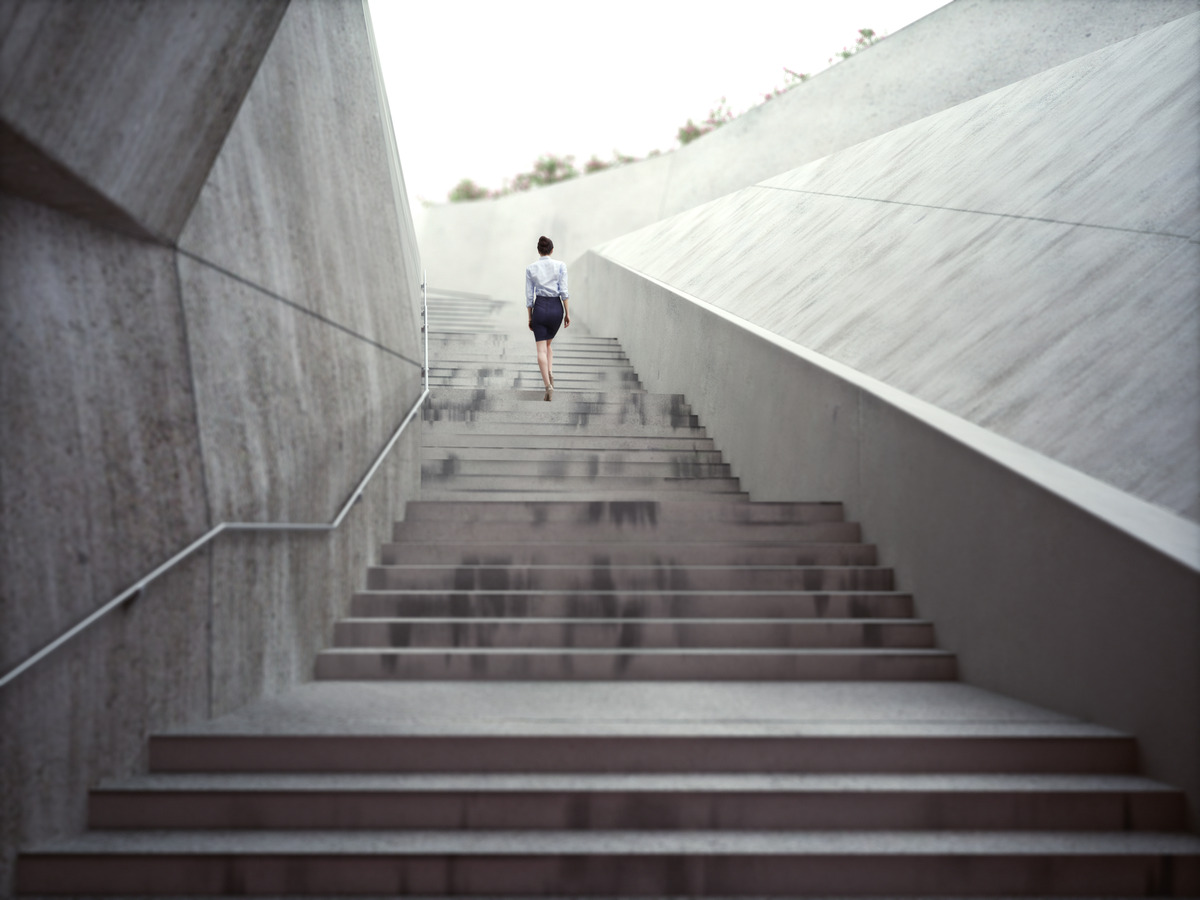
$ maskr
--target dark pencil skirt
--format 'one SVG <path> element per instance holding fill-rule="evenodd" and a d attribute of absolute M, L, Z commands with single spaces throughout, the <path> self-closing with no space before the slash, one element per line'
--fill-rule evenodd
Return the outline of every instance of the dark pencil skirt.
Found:
<path fill-rule="evenodd" d="M 551 340 L 556 336 L 564 317 L 564 307 L 560 298 L 537 296 L 532 311 L 531 319 L 536 342 Z"/>

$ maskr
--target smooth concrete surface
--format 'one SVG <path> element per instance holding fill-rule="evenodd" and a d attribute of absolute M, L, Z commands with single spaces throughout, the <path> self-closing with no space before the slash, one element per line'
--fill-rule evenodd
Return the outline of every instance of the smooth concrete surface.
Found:
<path fill-rule="evenodd" d="M 63 213 L 0 193 L 0 498 L 0 670 L 5 673 L 209 528 L 203 467 L 173 255 L 164 248 L 107 231 Z M 80 827 L 84 820 L 86 791 L 100 774 L 134 771 L 144 757 L 146 731 L 208 711 L 207 599 L 212 588 L 209 558 L 200 553 L 64 649 L 0 691 L 0 896 L 11 891 L 12 857 L 20 843 Z"/>
<path fill-rule="evenodd" d="M 1193 521 L 1200 520 L 1200 235 L 1200 107 L 1199 13 L 609 243 L 599 249 L 608 257 Z M 615 324 L 607 296 L 597 304 L 599 316 Z M 598 289 L 579 272 L 585 294 Z"/>
<path fill-rule="evenodd" d="M 215 719 L 170 729 L 172 735 L 597 735 L 790 735 L 835 736 L 879 735 L 1096 736 L 1116 734 L 1071 717 L 965 684 L 949 682 L 915 685 L 888 683 L 851 684 L 695 682 L 653 685 L 615 682 L 580 684 L 446 683 L 383 683 L 311 682 L 256 701 Z"/>
<path fill-rule="evenodd" d="M 963 680 L 1136 734 L 1148 774 L 1188 790 L 1194 814 L 1200 802 L 1200 681 L 1196 637 L 1200 630 L 1197 569 L 1163 553 L 1031 477 L 1020 468 L 1031 454 L 1016 446 L 1005 462 L 995 458 L 969 427 L 946 431 L 936 409 L 913 399 L 908 409 L 896 399 L 900 392 L 671 290 L 594 254 L 587 262 L 589 283 L 604 299 L 614 321 L 638 319 L 623 345 L 651 391 L 685 392 L 752 497 L 842 497 L 849 517 L 863 522 L 865 538 L 879 545 L 883 563 L 896 566 L 897 582 L 915 593 L 917 614 L 936 623 L 940 646 L 959 654 Z M 1120 493 L 1093 481 L 1095 494 Z M 1188 535 L 1195 526 L 1177 519 Z"/>
<path fill-rule="evenodd" d="M 572 265 L 592 246 L 859 143 L 1198 10 L 1197 0 L 955 0 L 878 44 L 683 148 L 641 162 L 497 200 L 431 206 L 424 210 L 418 234 L 432 285 L 516 300 L 521 296 L 523 266 L 532 259 L 538 234 L 550 234 L 560 257 Z M 574 305 L 584 315 L 591 295 L 576 288 Z M 1143 59 L 1145 74 L 1157 72 L 1157 61 L 1149 56 Z"/>
<path fill-rule="evenodd" d="M 396 209 L 388 135 L 385 130 L 363 9 L 358 3 L 328 4 L 310 1 L 297 3 L 280 26 L 274 41 L 179 238 L 180 249 L 217 268 L 275 294 L 338 327 L 421 366 L 420 308 L 410 302 L 412 286 L 420 286 L 421 270 L 415 243 L 400 236 L 409 219 Z M 372 385 L 363 391 L 367 397 L 382 385 Z"/>
<path fill-rule="evenodd" d="M 419 394 L 419 368 L 387 346 L 352 334 L 189 257 L 181 257 L 178 264 L 195 380 L 196 416 L 207 444 L 230 451 L 206 453 L 205 477 L 214 521 L 326 521 L 342 505 Z"/>
<path fill-rule="evenodd" d="M 133 223 L 148 236 L 169 243 L 177 237 L 289 3 L 278 0 L 247 5 L 234 0 L 146 3 L 118 0 L 100 3 L 75 3 L 65 0 L 8 0 L 0 10 L 0 120 L 23 141 L 6 141 L 0 187 L 109 226 Z M 97 194 L 109 203 L 96 203 Z"/>
<path fill-rule="evenodd" d="M 419 260 L 373 59 L 364 4 L 299 2 L 261 5 L 235 16 L 228 4 L 9 3 L 0 10 L 3 64 L 62 69 L 26 94 L 6 76 L 0 118 L 9 135 L 36 119 L 45 129 L 19 137 L 56 166 L 68 193 L 72 178 L 125 219 L 66 214 L 57 200 L 4 183 L 0 201 L 0 472 L 0 671 L 6 672 L 222 520 L 330 522 L 420 393 Z M 100 779 L 141 769 L 149 731 L 214 715 L 310 676 L 313 659 L 377 548 L 419 489 L 419 418 L 402 438 L 337 533 L 304 535 L 226 534 L 0 691 L 0 896 L 12 891 L 12 859 L 17 847 L 83 827 L 86 789 Z M 192 214 L 179 248 L 164 247 Z M 95 70 L 111 52 L 111 70 Z"/>

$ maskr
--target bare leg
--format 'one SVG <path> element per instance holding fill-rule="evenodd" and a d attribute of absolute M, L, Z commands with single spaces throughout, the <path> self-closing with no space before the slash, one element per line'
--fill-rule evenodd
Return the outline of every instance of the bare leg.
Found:
<path fill-rule="evenodd" d="M 538 366 L 545 386 L 546 392 L 545 400 L 549 400 L 552 388 L 549 378 L 549 341 L 538 341 L 536 345 L 537 351 Z"/>
<path fill-rule="evenodd" d="M 546 347 L 547 369 L 550 387 L 553 388 L 554 384 L 553 373 L 553 365 L 552 342 L 549 340 L 545 342 Z"/>

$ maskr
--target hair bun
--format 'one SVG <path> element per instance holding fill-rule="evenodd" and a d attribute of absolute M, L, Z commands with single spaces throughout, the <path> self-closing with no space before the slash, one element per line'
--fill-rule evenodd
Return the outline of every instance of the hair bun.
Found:
<path fill-rule="evenodd" d="M 552 241 L 544 235 L 539 237 L 537 247 L 539 254 L 546 255 L 553 251 L 554 245 Z"/>

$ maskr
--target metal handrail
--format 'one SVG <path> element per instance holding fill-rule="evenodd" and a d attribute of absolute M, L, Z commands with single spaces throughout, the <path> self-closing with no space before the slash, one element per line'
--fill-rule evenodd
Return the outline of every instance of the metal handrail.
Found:
<path fill-rule="evenodd" d="M 261 523 L 223 522 L 213 528 L 67 631 L 0 677 L 0 688 L 5 686 L 31 667 L 90 626 L 111 611 L 137 595 L 152 582 L 224 532 L 234 531 L 319 532 L 336 530 L 352 507 L 361 497 L 363 491 L 406 427 L 429 395 L 428 323 L 426 274 L 423 270 L 422 284 L 422 330 L 424 337 L 424 364 L 422 368 L 423 391 L 332 522 L 328 523 Z"/>

